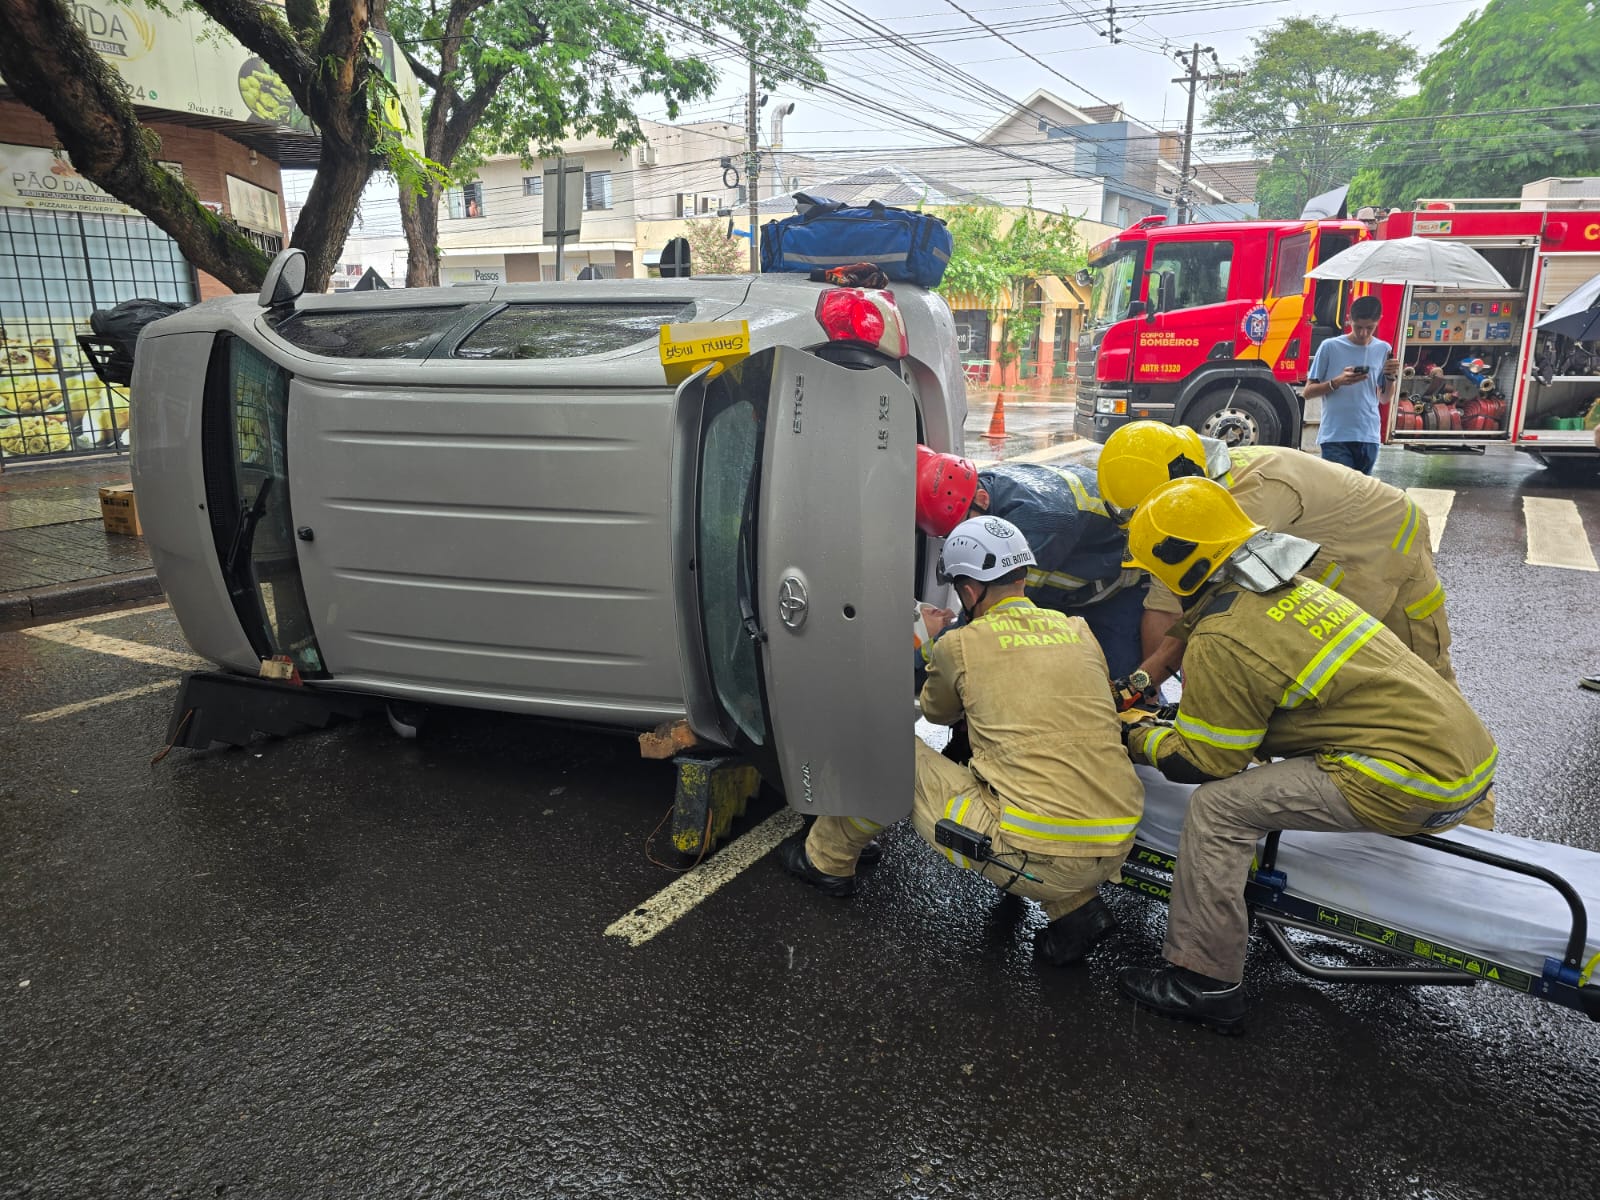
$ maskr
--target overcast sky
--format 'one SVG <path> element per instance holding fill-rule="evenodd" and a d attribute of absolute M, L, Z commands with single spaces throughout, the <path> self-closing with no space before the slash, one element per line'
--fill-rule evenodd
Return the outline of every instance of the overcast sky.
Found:
<path fill-rule="evenodd" d="M 1299 0 L 1128 0 L 1118 7 L 1119 45 L 1107 42 L 1106 9 L 1075 0 L 1036 0 L 1013 5 L 990 0 L 809 0 L 828 72 L 827 91 L 784 86 L 773 99 L 797 104 L 784 126 L 785 148 L 812 153 L 890 146 L 951 144 L 943 130 L 975 137 L 996 122 L 1005 110 L 1004 101 L 983 86 L 1019 103 L 1041 87 L 1078 106 L 1120 102 L 1133 117 L 1159 128 L 1181 128 L 1187 93 L 1170 81 L 1182 72 L 1172 53 L 1195 44 L 1211 47 L 1224 68 L 1244 61 L 1261 31 L 1291 15 L 1336 16 L 1342 25 L 1405 35 L 1425 55 L 1481 4 L 1444 0 L 1381 8 L 1372 0 L 1352 0 L 1353 8 L 1314 7 Z M 679 120 L 722 118 L 742 122 L 746 77 L 744 62 L 726 48 L 712 46 L 707 51 L 723 70 L 718 94 L 683 111 Z M 376 180 L 364 206 L 370 231 L 399 232 L 392 183 Z M 938 62 L 917 61 L 909 48 L 892 46 L 888 35 L 861 25 L 851 14 L 886 27 Z M 311 176 L 305 172 L 285 172 L 286 190 L 291 201 L 303 197 Z M 665 120 L 664 107 L 646 102 L 641 115 Z M 769 134 L 770 106 L 760 118 L 763 142 Z M 1243 154 L 1201 149 L 1212 160 Z M 1205 128 L 1203 93 L 1197 126 Z M 989 25 L 1013 45 L 981 27 Z"/>

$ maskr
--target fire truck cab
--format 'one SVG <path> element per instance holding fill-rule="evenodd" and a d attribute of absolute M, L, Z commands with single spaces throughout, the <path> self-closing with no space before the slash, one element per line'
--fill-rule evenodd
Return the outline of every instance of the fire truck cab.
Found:
<path fill-rule="evenodd" d="M 1164 217 L 1149 217 L 1092 249 L 1082 282 L 1091 284 L 1090 307 L 1078 345 L 1076 433 L 1102 443 L 1129 420 L 1152 419 L 1186 425 L 1233 444 L 1299 445 L 1302 417 L 1301 387 L 1318 343 L 1341 332 L 1351 285 L 1307 280 L 1306 273 L 1324 259 L 1369 237 L 1366 225 L 1354 220 L 1219 222 L 1167 226 Z"/>
<path fill-rule="evenodd" d="M 1390 286 L 1379 289 L 1385 312 L 1377 335 L 1394 345 L 1404 376 L 1395 402 L 1385 414 L 1385 441 L 1418 449 L 1480 450 L 1491 443 L 1508 443 L 1549 467 L 1587 471 L 1600 463 L 1593 427 L 1600 422 L 1600 347 L 1539 331 L 1535 324 L 1577 287 L 1600 272 L 1600 180 L 1550 180 L 1528 185 L 1520 199 L 1421 200 L 1413 211 L 1391 213 L 1380 226 L 1379 238 L 1439 237 L 1472 245 L 1511 285 L 1501 292 Z M 1576 195 L 1548 195 L 1550 184 L 1590 184 Z"/>

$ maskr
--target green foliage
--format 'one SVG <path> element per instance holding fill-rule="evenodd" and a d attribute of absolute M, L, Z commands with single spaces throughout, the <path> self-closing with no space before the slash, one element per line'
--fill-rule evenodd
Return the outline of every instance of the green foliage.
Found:
<path fill-rule="evenodd" d="M 985 305 L 993 318 L 1003 296 L 1010 300 L 1001 352 L 1003 361 L 1014 360 L 1032 337 L 1041 317 L 1039 307 L 1026 303 L 1029 283 L 1045 277 L 1069 278 L 1086 263 L 1085 248 L 1077 236 L 1075 223 L 1071 217 L 1022 209 L 1007 231 L 1001 233 L 1003 209 L 995 205 L 954 207 L 943 213 L 953 238 L 952 256 L 938 291 L 946 297 L 972 297 Z"/>
<path fill-rule="evenodd" d="M 490 154 L 554 150 L 565 140 L 594 135 L 610 138 L 620 150 L 642 140 L 635 106 L 644 96 L 663 99 L 669 118 L 676 118 L 683 104 L 713 92 L 719 72 L 709 57 L 682 53 L 681 41 L 692 34 L 676 24 L 664 24 L 627 0 L 392 0 L 387 9 L 389 25 L 429 88 L 428 104 L 445 106 L 451 121 L 431 130 L 427 154 L 458 174 Z M 785 67 L 770 73 L 769 86 L 807 76 L 822 77 L 814 32 L 806 21 L 804 0 L 660 0 L 654 5 L 706 30 L 727 29 Z"/>
<path fill-rule="evenodd" d="M 1393 105 L 1401 81 L 1416 67 L 1417 53 L 1403 37 L 1393 37 L 1375 30 L 1355 29 L 1340 21 L 1291 16 L 1253 40 L 1254 50 L 1235 80 L 1218 85 L 1209 103 L 1208 124 L 1229 133 L 1215 140 L 1230 149 L 1248 147 L 1273 164 L 1263 178 L 1267 194 L 1262 198 L 1262 216 L 1296 216 L 1308 198 L 1348 180 L 1368 154 L 1370 136 L 1364 130 L 1338 127 L 1340 123 L 1362 120 Z"/>
<path fill-rule="evenodd" d="M 1446 114 L 1600 104 L 1600 10 L 1585 0 L 1491 0 L 1481 12 L 1473 14 L 1449 35 L 1419 74 L 1419 93 L 1392 106 L 1385 116 L 1437 118 L 1388 128 L 1379 135 L 1360 179 L 1363 202 L 1408 206 L 1419 197 L 1462 196 L 1517 196 L 1523 183 L 1544 177 L 1594 174 L 1600 167 L 1600 128 L 1594 111 L 1542 111 L 1522 115 L 1450 117 Z"/>
<path fill-rule="evenodd" d="M 692 220 L 687 223 L 687 237 L 690 247 L 690 260 L 692 272 L 697 275 L 712 274 L 735 274 L 747 271 L 749 267 L 748 240 L 726 236 L 727 219 L 710 219 L 705 220 Z"/>

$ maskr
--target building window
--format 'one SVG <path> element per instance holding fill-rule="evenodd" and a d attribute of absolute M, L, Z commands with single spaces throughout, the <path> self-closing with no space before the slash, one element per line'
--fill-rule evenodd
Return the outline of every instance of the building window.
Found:
<path fill-rule="evenodd" d="M 127 390 L 103 385 L 80 350 L 75 337 L 90 333 L 89 314 L 138 297 L 192 304 L 198 297 L 195 274 L 175 243 L 151 222 L 141 218 L 0 207 L 0 338 L 4 345 L 4 368 L 0 372 L 0 453 L 7 457 L 61 454 L 127 448 Z"/>
<path fill-rule="evenodd" d="M 601 210 L 613 208 L 611 171 L 586 173 L 584 182 L 585 194 L 584 210 Z"/>
<path fill-rule="evenodd" d="M 474 181 L 457 188 L 446 191 L 445 196 L 448 214 L 451 219 L 482 218 L 485 214 L 483 187 L 482 181 Z"/>
<path fill-rule="evenodd" d="M 543 183 L 542 176 L 523 176 L 523 192 L 524 196 L 534 197 L 542 195 Z"/>

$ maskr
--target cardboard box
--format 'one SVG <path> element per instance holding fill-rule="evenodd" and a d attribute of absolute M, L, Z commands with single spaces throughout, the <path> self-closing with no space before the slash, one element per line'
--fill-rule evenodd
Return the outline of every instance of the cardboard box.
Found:
<path fill-rule="evenodd" d="M 99 494 L 104 527 L 107 533 L 129 536 L 142 536 L 142 532 L 135 495 L 131 484 L 99 488 Z"/>

